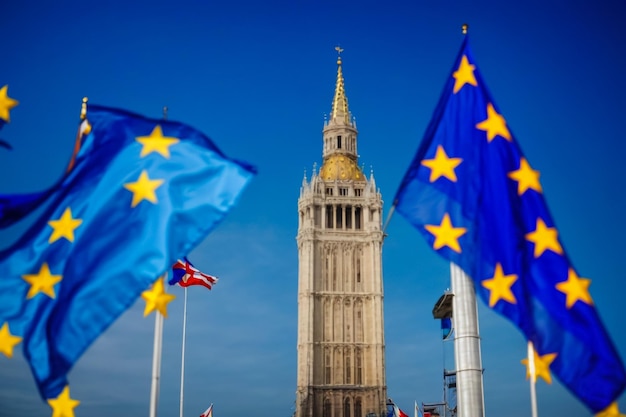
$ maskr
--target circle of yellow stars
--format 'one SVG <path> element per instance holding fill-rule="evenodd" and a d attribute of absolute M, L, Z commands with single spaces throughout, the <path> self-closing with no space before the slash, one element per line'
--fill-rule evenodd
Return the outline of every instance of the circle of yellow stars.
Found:
<path fill-rule="evenodd" d="M 502 263 L 497 262 L 494 269 L 493 276 L 480 282 L 489 292 L 489 306 L 494 307 L 499 301 L 516 304 L 517 300 L 513 291 L 513 286 L 519 279 L 518 275 L 505 273 Z M 548 252 L 558 255 L 564 254 L 556 228 L 548 225 L 544 219 L 537 217 L 534 230 L 525 234 L 525 239 L 533 245 L 533 257 L 538 258 Z M 453 224 L 449 213 L 444 213 L 440 224 L 428 224 L 423 227 L 434 236 L 432 246 L 436 251 L 446 247 L 457 253 L 462 253 L 462 246 L 459 240 L 468 230 Z M 593 301 L 589 293 L 590 279 L 580 277 L 573 268 L 569 268 L 566 279 L 556 283 L 555 289 L 564 294 L 564 303 L 567 309 L 573 308 L 578 302 L 588 305 L 593 305 Z M 457 182 L 456 168 L 463 162 L 462 158 L 450 157 L 442 145 L 438 144 L 433 159 L 423 159 L 420 164 L 430 169 L 429 182 L 434 182 L 444 178 L 452 182 Z M 521 196 L 531 190 L 541 194 L 543 190 L 540 181 L 540 173 L 532 168 L 525 158 L 521 156 L 517 169 L 507 173 L 507 177 L 517 183 L 517 194 Z M 493 104 L 488 102 L 486 109 L 486 119 L 476 124 L 474 128 L 484 131 L 488 144 L 499 137 L 512 143 L 512 136 L 502 115 L 498 113 Z M 534 368 L 531 373 L 529 358 L 521 361 L 527 368 L 527 378 L 532 377 L 534 383 L 538 377 L 551 384 L 550 366 L 557 357 L 557 352 L 540 355 L 533 351 Z M 463 55 L 458 68 L 452 75 L 454 79 L 453 94 L 457 94 L 466 85 L 477 87 L 478 83 L 474 74 L 475 66 L 469 60 L 467 56 Z M 626 415 L 620 413 L 616 402 L 612 403 L 604 410 L 596 414 L 596 417 L 626 417 Z"/>
<path fill-rule="evenodd" d="M 54 273 L 47 262 L 43 262 L 37 272 L 22 275 L 22 279 L 29 285 L 25 298 L 32 299 L 40 293 L 52 299 L 56 298 L 55 286 L 61 282 L 64 277 L 60 274 Z M 71 207 L 66 207 L 60 216 L 47 221 L 51 231 L 48 241 L 48 245 L 63 240 L 73 244 L 76 237 L 76 232 L 83 223 L 83 219 L 75 217 Z M 131 208 L 138 206 L 142 201 L 146 200 L 154 204 L 158 202 L 156 191 L 164 182 L 164 180 L 150 178 L 147 171 L 143 170 L 136 181 L 124 184 L 123 187 L 132 193 Z M 148 136 L 137 136 L 136 141 L 142 145 L 140 156 L 142 158 L 155 152 L 165 158 L 170 158 L 170 147 L 179 142 L 178 138 L 164 136 L 160 125 L 156 125 Z M 176 297 L 172 294 L 166 294 L 162 276 L 153 285 L 149 290 L 144 291 L 141 295 L 146 302 L 144 317 L 154 310 L 167 317 L 167 304 Z M 72 399 L 70 395 L 69 386 L 66 386 L 56 398 L 46 400 L 52 409 L 52 417 L 74 417 L 74 408 L 79 405 L 80 401 Z M 3 322 L 0 328 L 0 353 L 9 358 L 13 357 L 14 348 L 24 339 L 20 336 L 12 333 L 8 322 Z M 8 85 L 0 88 L 0 119 L 9 122 L 9 111 L 19 103 L 8 96 Z"/>

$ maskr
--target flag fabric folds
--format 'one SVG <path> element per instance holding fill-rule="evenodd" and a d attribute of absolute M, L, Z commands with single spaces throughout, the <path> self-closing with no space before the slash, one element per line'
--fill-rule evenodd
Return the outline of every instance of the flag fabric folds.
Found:
<path fill-rule="evenodd" d="M 211 404 L 204 413 L 201 414 L 200 417 L 213 417 L 213 413 L 212 412 L 213 408 L 213 404 Z"/>
<path fill-rule="evenodd" d="M 408 417 L 408 415 L 400 409 L 399 408 L 396 404 L 389 400 L 388 405 L 388 417 Z"/>
<path fill-rule="evenodd" d="M 169 281 L 170 285 L 175 285 L 177 284 L 182 287 L 187 287 L 197 285 L 203 286 L 210 290 L 211 290 L 213 285 L 218 281 L 217 277 L 206 274 L 200 271 L 192 265 L 190 261 L 186 257 L 182 260 L 179 259 L 175 264 L 174 263 L 172 277 Z"/>
<path fill-rule="evenodd" d="M 67 384 L 67 373 L 91 343 L 177 260 L 197 246 L 231 208 L 255 172 L 252 166 L 228 158 L 202 133 L 184 124 L 172 121 L 151 119 L 121 110 L 91 105 L 87 117 L 90 128 L 86 130 L 71 169 L 42 201 L 32 225 L 25 234 L 11 246 L 0 252 L 0 325 L 10 335 L 0 340 L 9 340 L 12 345 L 3 349 L 10 353 L 15 345 L 21 343 L 42 398 L 55 398 Z M 12 217 L 18 218 L 33 210 L 33 204 L 24 204 L 15 196 L 0 196 L 0 201 L 12 202 Z"/>
<path fill-rule="evenodd" d="M 446 259 L 459 265 L 473 280 L 476 291 L 487 305 L 512 321 L 533 344 L 539 356 L 551 359 L 550 369 L 567 388 L 594 412 L 599 412 L 612 404 L 624 389 L 626 378 L 623 364 L 599 317 L 589 292 L 590 279 L 581 277 L 568 258 L 543 196 L 539 175 L 524 156 L 505 120 L 486 87 L 469 48 L 466 37 L 422 142 L 398 189 L 394 203 L 396 210 L 421 232 L 430 246 Z"/>

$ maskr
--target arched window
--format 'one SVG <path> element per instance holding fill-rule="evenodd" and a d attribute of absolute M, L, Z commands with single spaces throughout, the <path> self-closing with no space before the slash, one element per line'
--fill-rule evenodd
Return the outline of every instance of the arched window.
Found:
<path fill-rule="evenodd" d="M 349 417 L 351 416 L 350 411 L 350 400 L 349 398 L 345 398 L 344 403 L 344 417 Z"/>
<path fill-rule="evenodd" d="M 356 379 L 355 383 L 358 385 L 362 385 L 362 363 L 361 350 L 357 348 L 355 354 L 355 361 L 356 375 L 355 379 Z"/>
<path fill-rule="evenodd" d="M 362 407 L 361 398 L 359 397 L 358 396 L 355 400 L 355 408 L 354 417 L 362 417 Z"/>
<path fill-rule="evenodd" d="M 355 207 L 355 220 L 354 218 L 355 224 L 355 229 L 360 230 L 361 228 L 361 207 Z"/>
<path fill-rule="evenodd" d="M 331 404 L 330 399 L 326 398 L 324 401 L 323 417 L 331 417 Z"/>
<path fill-rule="evenodd" d="M 332 288 L 333 292 L 338 290 L 337 285 L 337 259 L 336 254 L 333 254 L 332 259 Z"/>
<path fill-rule="evenodd" d="M 331 384 L 331 363 L 330 352 L 327 350 L 325 357 L 325 384 Z"/>

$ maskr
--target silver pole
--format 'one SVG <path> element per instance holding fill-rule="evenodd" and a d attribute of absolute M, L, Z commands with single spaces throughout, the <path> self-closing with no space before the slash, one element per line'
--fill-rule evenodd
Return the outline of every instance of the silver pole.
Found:
<path fill-rule="evenodd" d="M 183 322 L 182 345 L 181 375 L 180 394 L 180 417 L 183 417 L 184 389 L 184 381 L 185 359 L 185 353 L 186 331 L 186 325 L 187 313 L 186 314 L 187 307 L 187 287 L 185 287 L 184 292 L 184 301 Z"/>
<path fill-rule="evenodd" d="M 159 311 L 155 311 L 155 324 L 154 339 L 153 356 L 152 379 L 151 391 L 150 408 L 150 417 L 157 417 L 157 405 L 159 393 L 160 370 L 161 364 L 162 339 L 163 327 L 163 317 Z M 165 281 L 167 281 L 167 274 L 166 272 L 162 278 Z M 163 289 L 166 289 L 165 284 Z"/>
<path fill-rule="evenodd" d="M 532 417 L 538 417 L 537 405 L 536 392 L 536 372 L 534 360 L 535 355 L 534 352 L 534 347 L 531 341 L 528 341 L 528 364 L 530 376 L 530 384 L 531 406 L 531 413 Z"/>
<path fill-rule="evenodd" d="M 455 263 L 450 263 L 452 289 L 454 293 L 453 302 L 453 315 L 455 322 L 455 354 L 457 390 L 458 417 L 484 417 L 484 402 L 482 369 L 476 297 L 474 286 L 470 278 Z"/>

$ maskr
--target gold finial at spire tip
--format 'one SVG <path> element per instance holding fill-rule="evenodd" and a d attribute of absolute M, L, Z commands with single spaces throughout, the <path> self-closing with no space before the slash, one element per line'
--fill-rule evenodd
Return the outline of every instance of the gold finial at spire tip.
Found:
<path fill-rule="evenodd" d="M 87 97 L 83 97 L 82 100 L 80 116 L 81 121 L 86 119 L 87 109 L 87 105 L 88 99 Z"/>
<path fill-rule="evenodd" d="M 464 23 L 462 26 L 462 34 L 465 35 L 467 34 L 469 26 L 468 24 Z"/>
<path fill-rule="evenodd" d="M 339 46 L 336 46 L 335 49 L 336 50 L 338 54 L 337 63 L 339 66 L 341 63 L 341 53 L 345 50 Z"/>

